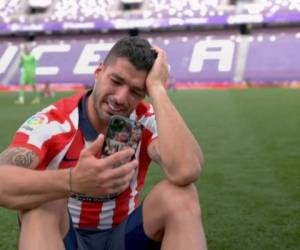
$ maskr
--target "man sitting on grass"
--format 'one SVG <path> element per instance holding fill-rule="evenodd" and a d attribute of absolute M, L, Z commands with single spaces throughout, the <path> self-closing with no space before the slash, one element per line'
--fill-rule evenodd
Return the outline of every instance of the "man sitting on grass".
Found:
<path fill-rule="evenodd" d="M 199 178 L 203 160 L 200 147 L 168 96 L 166 88 L 168 77 L 168 66 L 165 52 L 159 48 L 150 45 L 146 40 L 136 37 L 120 39 L 111 49 L 103 63 L 100 63 L 95 72 L 95 84 L 92 90 L 62 100 L 49 106 L 26 121 L 17 132 L 10 146 L 0 156 L 0 205 L 9 208 L 18 209 L 21 226 L 19 249 L 42 250 L 76 249 L 97 250 L 107 249 L 114 250 L 141 250 L 145 249 L 194 250 L 206 249 L 206 242 L 201 220 L 201 215 L 197 191 L 193 183 Z M 110 119 L 113 115 L 121 115 L 139 122 L 143 125 L 140 144 L 136 153 L 129 147 L 104 158 L 99 156 Z M 143 202 L 139 202 L 139 197 L 151 159 L 160 164 L 166 179 L 154 186 Z M 146 95 L 150 97 L 151 105 L 143 101 Z"/>

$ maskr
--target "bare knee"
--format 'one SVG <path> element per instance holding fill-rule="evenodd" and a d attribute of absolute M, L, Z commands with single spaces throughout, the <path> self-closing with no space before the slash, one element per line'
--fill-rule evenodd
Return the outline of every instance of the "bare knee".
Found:
<path fill-rule="evenodd" d="M 147 235 L 156 240 L 161 240 L 164 234 L 165 229 L 169 226 L 173 228 L 174 224 L 176 227 L 181 226 L 185 227 L 188 224 L 194 223 L 200 225 L 202 220 L 200 219 L 201 213 L 197 190 L 193 184 L 185 186 L 177 186 L 167 181 L 163 181 L 154 187 L 152 191 L 147 196 L 144 202 L 143 208 L 144 224 L 144 228 Z"/>
<path fill-rule="evenodd" d="M 62 236 L 67 232 L 69 226 L 68 223 L 69 223 L 67 205 L 67 200 L 56 200 L 45 203 L 38 207 L 34 209 L 30 210 L 24 210 L 19 212 L 19 217 L 21 221 L 22 227 L 33 226 L 38 227 L 42 227 L 46 226 L 55 230 L 59 231 Z"/>
<path fill-rule="evenodd" d="M 192 184 L 185 186 L 176 186 L 166 181 L 166 182 L 161 183 L 161 190 L 159 199 L 168 216 L 178 216 L 182 217 L 187 216 L 191 216 L 200 217 L 200 207 L 197 190 L 194 184 Z"/>
<path fill-rule="evenodd" d="M 156 209 L 154 211 L 149 208 L 150 213 L 155 213 L 157 218 L 161 217 L 161 220 L 165 220 L 177 218 L 183 219 L 189 217 L 200 218 L 201 214 L 200 206 L 197 189 L 194 184 L 192 184 L 185 186 L 177 186 L 167 181 L 163 181 L 156 186 L 154 188 L 147 197 L 145 201 L 145 205 L 148 205 L 151 209 L 151 207 Z"/>

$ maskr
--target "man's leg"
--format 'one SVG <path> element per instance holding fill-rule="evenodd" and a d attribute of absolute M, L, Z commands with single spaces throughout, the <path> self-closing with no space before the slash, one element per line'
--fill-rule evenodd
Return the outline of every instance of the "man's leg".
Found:
<path fill-rule="evenodd" d="M 35 75 L 32 75 L 30 81 L 30 82 L 34 96 L 34 99 L 32 100 L 32 104 L 39 104 L 40 102 L 40 94 L 37 88 L 35 77 Z"/>
<path fill-rule="evenodd" d="M 22 83 L 20 83 L 19 95 L 17 100 L 14 102 L 17 104 L 24 104 L 25 100 L 25 85 Z"/>
<path fill-rule="evenodd" d="M 15 103 L 18 104 L 24 104 L 25 100 L 25 87 L 27 82 L 28 76 L 29 75 L 25 73 L 27 72 L 21 71 L 20 81 L 19 86 L 20 86 L 18 99 L 17 99 Z"/>
<path fill-rule="evenodd" d="M 145 233 L 153 240 L 162 241 L 162 249 L 165 250 L 200 250 L 207 249 L 205 236 L 201 220 L 201 213 L 197 191 L 194 185 L 182 186 L 183 187 L 176 186 L 167 181 L 163 181 L 153 188 L 146 198 L 143 205 L 143 217 Z"/>
<path fill-rule="evenodd" d="M 27 211 L 20 212 L 21 228 L 19 244 L 19 250 L 61 250 L 65 249 L 63 239 L 67 233 L 69 228 L 69 219 L 67 207 L 67 200 L 57 200 L 46 203 L 35 209 Z"/>

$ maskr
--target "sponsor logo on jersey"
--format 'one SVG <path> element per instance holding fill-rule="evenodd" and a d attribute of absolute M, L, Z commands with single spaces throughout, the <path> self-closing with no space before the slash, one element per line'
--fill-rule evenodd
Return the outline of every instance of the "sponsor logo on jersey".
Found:
<path fill-rule="evenodd" d="M 22 129 L 29 130 L 27 131 L 32 131 L 41 126 L 48 123 L 48 119 L 46 115 L 44 114 L 36 114 L 30 118 L 22 125 Z"/>

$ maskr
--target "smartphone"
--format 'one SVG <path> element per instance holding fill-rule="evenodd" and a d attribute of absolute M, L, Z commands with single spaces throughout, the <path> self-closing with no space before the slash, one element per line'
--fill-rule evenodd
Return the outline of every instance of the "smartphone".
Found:
<path fill-rule="evenodd" d="M 137 148 L 138 148 L 141 137 L 142 129 L 142 125 L 138 122 L 122 116 L 116 115 L 111 118 L 105 138 L 104 144 L 102 148 L 102 157 L 106 157 L 112 154 L 129 147 L 133 149 L 136 153 Z M 133 159 L 135 155 L 130 159 L 129 159 L 119 164 L 123 164 Z M 118 166 L 113 166 L 116 167 Z"/>
<path fill-rule="evenodd" d="M 139 122 L 135 121 L 123 116 L 116 115 L 111 118 L 105 138 L 101 153 L 102 157 L 106 157 L 123 149 L 130 147 L 136 152 L 137 149 L 141 140 L 142 126 Z M 71 195 L 71 197 L 81 201 L 96 202 L 103 202 L 108 201 L 118 196 L 118 193 L 104 196 L 90 196 L 82 194 L 75 193 Z M 127 159 L 117 165 L 112 166 L 117 167 L 135 158 L 135 153 L 132 158 Z"/>

